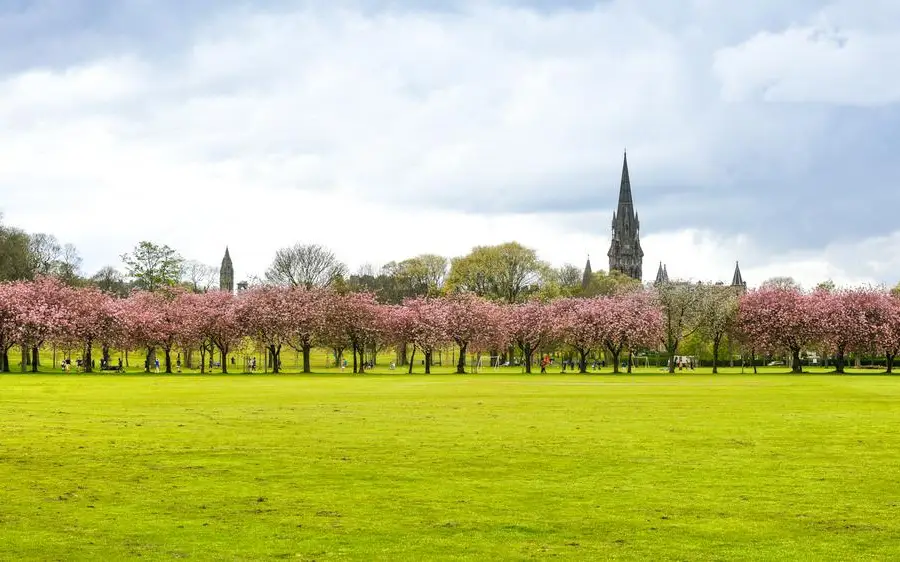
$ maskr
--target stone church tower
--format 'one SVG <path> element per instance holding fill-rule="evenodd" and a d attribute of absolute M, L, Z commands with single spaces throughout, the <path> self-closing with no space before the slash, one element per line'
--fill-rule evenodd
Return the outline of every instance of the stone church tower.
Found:
<path fill-rule="evenodd" d="M 634 209 L 626 154 L 624 158 L 617 210 L 613 213 L 612 226 L 612 239 L 610 248 L 608 252 L 609 262 L 609 272 L 616 270 L 637 280 L 642 280 L 642 261 L 644 254 L 640 244 L 639 234 L 640 228 L 638 216 Z"/>
<path fill-rule="evenodd" d="M 227 246 L 221 263 L 220 272 L 220 290 L 224 291 L 233 292 L 234 290 L 234 273 L 232 261 Z"/>

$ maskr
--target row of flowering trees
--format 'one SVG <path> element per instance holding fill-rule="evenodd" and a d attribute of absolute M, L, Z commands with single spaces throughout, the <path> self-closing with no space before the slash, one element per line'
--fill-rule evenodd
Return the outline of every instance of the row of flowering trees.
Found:
<path fill-rule="evenodd" d="M 567 345 L 580 354 L 583 370 L 588 352 L 604 349 L 617 361 L 622 351 L 653 347 L 658 341 L 663 320 L 649 293 L 638 292 L 614 296 L 502 305 L 466 293 L 439 298 L 415 298 L 398 305 L 381 304 L 369 293 L 341 293 L 325 289 L 258 287 L 235 295 L 225 292 L 193 293 L 177 289 L 153 292 L 138 291 L 125 298 L 113 297 L 93 288 L 72 288 L 48 277 L 37 280 L 0 284 L 0 362 L 4 371 L 9 371 L 9 351 L 17 345 L 31 353 L 32 370 L 37 371 L 39 348 L 50 343 L 82 351 L 84 368 L 90 372 L 98 353 L 102 364 L 108 364 L 111 349 L 146 349 L 148 359 L 157 353 L 163 355 L 166 373 L 172 371 L 174 351 L 199 351 L 201 369 L 205 369 L 205 353 L 217 350 L 223 370 L 227 372 L 227 358 L 248 337 L 266 348 L 277 373 L 281 351 L 287 346 L 303 354 L 303 372 L 311 371 L 310 357 L 313 347 L 331 348 L 337 357 L 351 352 L 354 372 L 364 372 L 367 350 L 412 347 L 412 354 L 422 353 L 426 373 L 430 372 L 435 352 L 453 345 L 459 349 L 458 372 L 465 372 L 466 358 L 471 354 L 504 353 L 513 346 L 524 356 L 526 372 L 530 372 L 535 355 L 554 346 Z"/>
<path fill-rule="evenodd" d="M 735 332 L 751 350 L 773 353 L 784 350 L 790 353 L 793 372 L 801 372 L 801 351 L 818 347 L 834 357 L 836 372 L 844 372 L 846 355 L 852 352 L 884 355 L 888 372 L 892 372 L 893 363 L 900 349 L 900 296 L 877 288 L 862 287 L 833 290 L 821 289 L 806 293 L 794 287 L 767 286 L 747 293 L 740 300 Z"/>
<path fill-rule="evenodd" d="M 277 373 L 282 350 L 287 347 L 303 354 L 303 372 L 311 372 L 310 357 L 313 347 L 330 348 L 337 358 L 351 352 L 354 372 L 364 372 L 369 351 L 390 348 L 422 353 L 427 374 L 437 351 L 454 345 L 459 351 L 458 373 L 465 372 L 467 356 L 485 353 L 502 354 L 514 347 L 522 356 L 526 372 L 531 372 L 534 358 L 544 352 L 564 348 L 576 355 L 584 372 L 589 354 L 603 351 L 617 372 L 623 353 L 664 348 L 673 356 L 685 332 L 705 326 L 716 350 L 723 336 L 739 343 L 747 352 L 773 354 L 788 350 L 799 373 L 801 351 L 816 347 L 834 355 L 839 373 L 848 352 L 884 354 L 889 372 L 900 347 L 900 298 L 875 288 L 804 291 L 795 287 L 767 286 L 741 294 L 732 288 L 683 284 L 678 293 L 692 297 L 678 301 L 662 286 L 591 298 L 563 298 L 514 304 L 500 304 L 465 293 L 435 298 L 415 298 L 398 305 L 380 304 L 370 293 L 343 293 L 330 290 L 260 286 L 236 295 L 226 292 L 193 293 L 175 289 L 152 292 L 138 291 L 125 298 L 113 297 L 93 288 L 72 288 L 48 277 L 35 280 L 0 284 L 0 369 L 9 371 L 9 351 L 17 346 L 31 355 L 32 370 L 38 370 L 38 349 L 50 343 L 81 351 L 86 371 L 90 371 L 98 354 L 102 364 L 109 364 L 110 349 L 145 349 L 149 358 L 162 353 L 166 372 L 172 372 L 172 352 L 199 352 L 201 370 L 205 369 L 207 353 L 218 352 L 223 371 L 227 372 L 228 359 L 247 338 L 265 347 Z"/>

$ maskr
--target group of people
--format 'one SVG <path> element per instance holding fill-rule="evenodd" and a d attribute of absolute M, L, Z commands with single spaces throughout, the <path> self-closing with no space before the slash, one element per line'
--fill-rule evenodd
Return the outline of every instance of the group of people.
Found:
<path fill-rule="evenodd" d="M 567 368 L 574 371 L 581 365 L 573 359 L 564 359 L 560 362 L 562 367 L 561 372 L 565 374 Z M 554 359 L 548 355 L 544 355 L 540 362 L 541 368 L 541 373 L 546 373 L 547 367 L 555 363 Z M 592 370 L 596 370 L 599 368 L 606 368 L 606 360 L 599 360 L 593 359 L 590 365 Z M 623 367 L 627 366 L 627 362 L 623 362 Z"/>

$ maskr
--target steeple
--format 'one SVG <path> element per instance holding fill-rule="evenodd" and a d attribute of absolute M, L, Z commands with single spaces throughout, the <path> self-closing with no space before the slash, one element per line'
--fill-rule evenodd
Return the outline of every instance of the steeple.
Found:
<path fill-rule="evenodd" d="M 629 211 L 633 211 L 633 205 L 629 173 L 627 159 L 627 153 L 625 153 L 623 157 L 623 165 L 620 183 L 620 187 L 618 203 L 618 211 L 620 215 L 623 214 L 623 210 L 627 207 Z"/>
<path fill-rule="evenodd" d="M 657 285 L 669 282 L 667 271 L 665 267 L 661 261 L 659 265 L 654 284 Z"/>
<path fill-rule="evenodd" d="M 224 291 L 233 292 L 234 288 L 234 273 L 233 266 L 228 247 L 226 246 L 225 253 L 221 263 L 220 272 L 220 290 Z"/>
<path fill-rule="evenodd" d="M 731 286 L 736 287 L 746 288 L 746 283 L 743 279 L 739 266 L 739 264 L 736 260 L 736 263 L 732 281 Z"/>
<path fill-rule="evenodd" d="M 586 263 L 583 274 L 582 283 L 582 289 L 587 289 L 592 279 L 592 271 L 590 259 L 588 254 Z"/>
<path fill-rule="evenodd" d="M 640 226 L 638 216 L 634 209 L 633 198 L 632 194 L 626 153 L 623 158 L 623 163 L 617 208 L 613 215 L 611 244 L 608 253 L 610 271 L 617 270 L 633 278 L 642 280 L 642 259 L 644 254 L 641 247 L 639 237 Z"/>

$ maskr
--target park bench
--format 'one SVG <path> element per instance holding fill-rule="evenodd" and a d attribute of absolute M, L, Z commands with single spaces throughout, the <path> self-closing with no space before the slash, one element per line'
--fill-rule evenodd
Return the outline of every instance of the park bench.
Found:
<path fill-rule="evenodd" d="M 101 371 L 109 371 L 120 372 L 123 370 L 117 365 L 104 365 L 102 366 L 101 367 Z"/>

